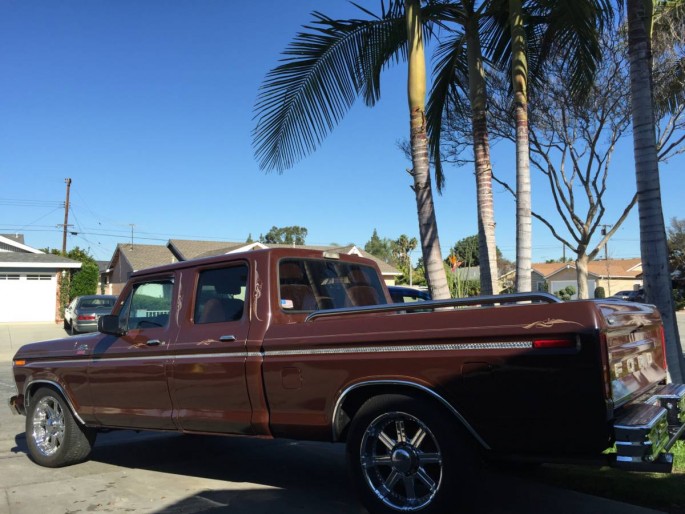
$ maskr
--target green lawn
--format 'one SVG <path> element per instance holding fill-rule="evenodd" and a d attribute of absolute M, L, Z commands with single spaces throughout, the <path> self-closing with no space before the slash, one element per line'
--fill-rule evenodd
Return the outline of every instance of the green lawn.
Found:
<path fill-rule="evenodd" d="M 671 451 L 675 454 L 674 472 L 670 474 L 640 473 L 626 472 L 607 467 L 598 469 L 575 466 L 545 465 L 534 477 L 540 481 L 585 493 L 643 506 L 676 514 L 685 514 L 685 441 L 679 441 Z"/>

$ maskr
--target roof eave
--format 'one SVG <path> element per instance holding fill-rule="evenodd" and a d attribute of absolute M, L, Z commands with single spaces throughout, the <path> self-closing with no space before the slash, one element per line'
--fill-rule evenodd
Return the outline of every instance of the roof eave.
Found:
<path fill-rule="evenodd" d="M 77 269 L 82 267 L 82 264 L 80 262 L 68 263 L 51 263 L 47 262 L 43 263 L 17 262 L 0 262 L 0 268 L 25 268 L 48 269 Z"/>

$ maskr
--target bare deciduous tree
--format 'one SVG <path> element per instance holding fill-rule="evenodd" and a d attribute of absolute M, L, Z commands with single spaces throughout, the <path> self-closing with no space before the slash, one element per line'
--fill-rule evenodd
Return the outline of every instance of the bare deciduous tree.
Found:
<path fill-rule="evenodd" d="M 605 196 L 612 155 L 618 142 L 630 127 L 629 79 L 618 38 L 606 38 L 604 44 L 604 59 L 597 72 L 595 84 L 584 100 L 574 98 L 567 88 L 562 68 L 551 64 L 548 75 L 543 86 L 534 91 L 530 109 L 530 130 L 531 162 L 548 180 L 553 201 L 562 221 L 564 230 L 534 210 L 531 214 L 546 226 L 559 241 L 575 253 L 579 298 L 590 298 L 587 283 L 588 263 L 596 257 L 606 242 L 618 229 L 636 202 L 636 194 L 627 200 L 627 206 L 616 220 L 612 221 L 612 227 L 596 244 L 592 244 L 606 214 Z M 493 109 L 496 131 L 501 137 L 513 139 L 512 120 L 509 105 L 495 103 Z M 504 182 L 496 179 L 508 189 L 513 195 L 513 190 Z M 499 93 L 494 98 L 503 98 Z"/>

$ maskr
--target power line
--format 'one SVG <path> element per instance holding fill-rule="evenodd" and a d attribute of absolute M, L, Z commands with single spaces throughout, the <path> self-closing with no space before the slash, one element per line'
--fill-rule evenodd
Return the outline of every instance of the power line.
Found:
<path fill-rule="evenodd" d="M 43 200 L 23 199 L 18 199 L 0 198 L 0 205 L 3 205 L 17 207 L 55 207 L 60 208 L 64 207 L 64 202 L 60 201 Z"/>

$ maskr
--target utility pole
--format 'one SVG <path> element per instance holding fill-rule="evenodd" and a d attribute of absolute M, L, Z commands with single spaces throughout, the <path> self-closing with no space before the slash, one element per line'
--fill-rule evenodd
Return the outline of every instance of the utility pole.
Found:
<path fill-rule="evenodd" d="M 70 187 L 72 182 L 71 178 L 65 178 L 66 187 L 66 191 L 65 212 L 63 228 L 62 250 L 62 254 L 66 256 L 67 238 L 68 218 L 69 209 Z"/>
<path fill-rule="evenodd" d="M 135 224 L 129 224 L 131 228 L 131 250 L 133 250 L 134 242 L 134 230 Z"/>
<path fill-rule="evenodd" d="M 611 297 L 611 287 L 610 272 L 608 260 L 608 239 L 605 245 L 605 264 L 607 272 L 607 290 L 606 295 Z M 606 236 L 607 232 L 607 228 L 614 226 L 612 225 L 602 224 L 601 227 L 602 227 L 601 234 L 602 236 Z"/>

